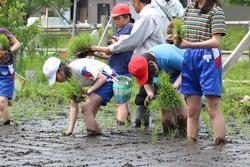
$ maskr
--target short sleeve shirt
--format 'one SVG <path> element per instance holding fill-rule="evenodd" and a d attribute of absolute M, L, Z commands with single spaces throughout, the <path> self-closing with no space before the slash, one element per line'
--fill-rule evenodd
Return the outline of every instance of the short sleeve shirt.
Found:
<path fill-rule="evenodd" d="M 226 33 L 226 29 L 224 12 L 219 6 L 215 6 L 206 14 L 200 14 L 201 10 L 195 7 L 195 3 L 191 3 L 186 9 L 186 11 L 184 17 L 184 27 L 186 31 L 185 39 L 190 42 L 200 42 L 208 40 L 212 38 L 212 35 L 216 34 L 220 34 L 225 35 Z"/>
<path fill-rule="evenodd" d="M 164 44 L 160 44 L 162 45 L 158 45 L 150 49 L 149 52 L 153 52 L 155 54 L 157 62 L 157 64 L 159 68 L 159 70 L 164 71 L 168 73 L 172 73 L 179 72 L 182 70 L 183 58 L 185 51 L 184 49 L 181 49 L 175 46 L 176 45 Z"/>
<path fill-rule="evenodd" d="M 107 78 L 108 81 L 111 81 L 112 77 L 116 75 L 115 74 L 111 68 L 106 64 L 100 61 L 94 59 L 82 58 L 83 59 L 78 59 L 70 63 L 69 65 L 73 71 L 73 75 L 75 75 L 77 79 L 79 79 L 81 86 L 89 86 L 93 85 L 93 84 L 97 78 L 99 73 L 100 73 L 104 74 Z"/>
<path fill-rule="evenodd" d="M 128 69 L 128 65 L 130 60 L 133 53 L 133 50 L 129 51 L 127 51 L 114 54 L 109 58 L 109 64 L 112 68 L 114 70 L 120 75 L 129 75 Z M 121 35 L 129 35 L 133 27 L 133 25 L 131 24 L 127 24 L 127 25 L 122 28 L 123 29 L 118 29 L 114 34 L 114 36 L 118 36 L 119 37 Z"/>

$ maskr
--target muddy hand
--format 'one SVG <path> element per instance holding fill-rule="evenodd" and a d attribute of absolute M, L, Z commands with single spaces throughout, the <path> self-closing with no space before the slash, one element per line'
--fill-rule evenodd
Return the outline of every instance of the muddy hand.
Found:
<path fill-rule="evenodd" d="M 147 105 L 151 102 L 150 101 L 154 99 L 154 95 L 150 96 L 147 96 L 145 100 L 144 101 L 144 106 L 149 106 Z"/>

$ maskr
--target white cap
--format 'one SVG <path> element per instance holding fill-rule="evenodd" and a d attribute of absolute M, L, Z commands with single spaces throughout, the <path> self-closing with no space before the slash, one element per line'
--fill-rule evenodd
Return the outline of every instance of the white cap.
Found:
<path fill-rule="evenodd" d="M 55 83 L 56 79 L 56 75 L 59 68 L 61 62 L 58 58 L 54 57 L 49 57 L 51 58 L 48 58 L 45 62 L 43 66 L 43 72 L 46 77 L 47 77 L 49 84 L 49 85 L 53 85 Z"/>

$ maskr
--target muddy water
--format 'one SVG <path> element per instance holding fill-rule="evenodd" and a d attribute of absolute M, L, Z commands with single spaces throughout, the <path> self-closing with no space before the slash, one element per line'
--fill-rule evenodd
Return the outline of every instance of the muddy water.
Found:
<path fill-rule="evenodd" d="M 82 120 L 77 121 L 78 125 L 73 136 L 64 138 L 61 134 L 62 129 L 66 127 L 67 118 L 63 115 L 55 120 L 57 121 L 35 119 L 30 122 L 17 126 L 10 126 L 0 127 L 0 166 L 99 166 L 117 166 L 121 167 L 144 166 L 168 166 L 172 167 L 181 166 L 227 166 L 239 167 L 250 166 L 250 140 L 238 129 L 234 137 L 228 136 L 228 143 L 224 146 L 214 146 L 212 139 L 208 137 L 208 134 L 204 124 L 201 128 L 198 142 L 195 144 L 186 143 L 185 139 L 180 137 L 172 141 L 163 136 L 159 136 L 159 140 L 156 145 L 151 143 L 151 134 L 150 130 L 144 131 L 130 127 L 124 130 L 118 132 L 116 128 L 109 129 L 105 129 L 103 136 L 95 137 L 87 137 L 82 127 Z"/>

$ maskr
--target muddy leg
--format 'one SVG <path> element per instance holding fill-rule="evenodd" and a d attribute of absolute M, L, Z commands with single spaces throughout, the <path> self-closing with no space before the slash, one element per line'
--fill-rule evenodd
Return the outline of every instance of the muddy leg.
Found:
<path fill-rule="evenodd" d="M 135 126 L 137 127 L 141 127 L 141 126 L 143 123 L 145 127 L 148 127 L 149 125 L 149 120 L 150 114 L 148 110 L 147 111 L 147 107 L 139 105 L 137 105 L 136 108 L 136 117 Z"/>
<path fill-rule="evenodd" d="M 176 120 L 176 124 L 178 131 L 179 129 L 180 134 L 182 134 L 186 136 L 187 126 L 187 106 L 185 101 L 183 99 L 183 106 L 182 108 L 178 108 L 175 110 Z"/>
<path fill-rule="evenodd" d="M 2 112 L 2 116 L 3 124 L 6 125 L 10 125 L 10 115 L 8 109 L 8 99 L 6 97 L 0 96 L 0 111 Z"/>
<path fill-rule="evenodd" d="M 120 125 L 124 125 L 126 120 L 127 119 L 130 123 L 130 118 L 128 118 L 130 115 L 130 111 L 129 107 L 128 102 L 126 102 L 122 104 L 117 104 L 117 124 Z"/>
<path fill-rule="evenodd" d="M 199 125 L 199 118 L 201 110 L 201 97 L 197 95 L 193 95 L 191 96 L 187 96 L 186 98 L 188 114 L 187 121 L 187 136 L 191 141 L 195 141 L 197 140 Z"/>
<path fill-rule="evenodd" d="M 99 126 L 95 119 L 96 114 L 102 103 L 103 99 L 98 95 L 94 93 L 92 93 L 89 98 L 84 104 L 82 108 L 83 117 L 85 122 L 88 134 L 89 135 L 96 135 L 101 133 L 100 127 Z"/>
<path fill-rule="evenodd" d="M 208 112 L 214 129 L 215 138 L 215 142 L 218 146 L 218 144 L 222 144 L 224 143 L 225 133 L 225 124 L 223 115 L 221 111 L 220 110 L 220 97 L 210 96 L 206 96 L 206 100 Z"/>
<path fill-rule="evenodd" d="M 173 116 L 172 116 L 170 111 L 162 111 L 162 124 L 163 132 L 164 134 L 168 134 L 175 129 L 175 125 L 174 121 Z"/>

